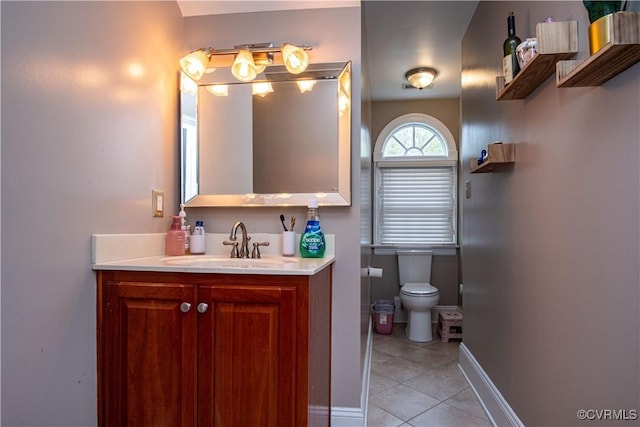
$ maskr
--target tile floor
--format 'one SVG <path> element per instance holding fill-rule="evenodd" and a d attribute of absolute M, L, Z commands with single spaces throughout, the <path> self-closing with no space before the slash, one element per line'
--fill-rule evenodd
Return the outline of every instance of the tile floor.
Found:
<path fill-rule="evenodd" d="M 460 340 L 452 340 L 448 343 L 442 343 L 438 334 L 434 332 L 434 340 L 428 343 L 417 343 L 409 341 L 404 334 L 405 324 L 395 323 L 391 335 L 374 334 L 373 341 L 367 423 L 367 427 L 408 427 L 435 426 L 442 427 L 451 426 L 460 427 L 491 426 L 481 406 L 457 365 Z"/>

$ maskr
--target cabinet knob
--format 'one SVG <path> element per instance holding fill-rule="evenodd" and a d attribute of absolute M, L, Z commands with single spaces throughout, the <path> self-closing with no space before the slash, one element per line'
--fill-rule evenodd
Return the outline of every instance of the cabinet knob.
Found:
<path fill-rule="evenodd" d="M 197 311 L 200 313 L 205 313 L 208 309 L 208 304 L 204 303 L 199 303 L 197 307 Z"/>
<path fill-rule="evenodd" d="M 184 313 L 188 312 L 191 308 L 191 304 L 186 302 L 183 302 L 180 306 L 180 310 Z"/>

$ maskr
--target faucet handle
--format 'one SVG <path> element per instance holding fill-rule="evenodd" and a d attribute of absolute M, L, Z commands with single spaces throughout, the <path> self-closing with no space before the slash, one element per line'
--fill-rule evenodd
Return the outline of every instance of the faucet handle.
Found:
<path fill-rule="evenodd" d="M 238 245 L 240 243 L 234 240 L 225 240 L 224 242 L 223 240 L 223 245 L 228 246 L 232 246 L 230 257 L 233 258 L 239 258 L 239 254 Z"/>
<path fill-rule="evenodd" d="M 253 250 L 251 256 L 251 258 L 257 259 L 261 258 L 261 254 L 259 248 L 261 246 L 269 246 L 269 242 L 268 241 L 266 242 L 257 242 L 253 243 Z"/>

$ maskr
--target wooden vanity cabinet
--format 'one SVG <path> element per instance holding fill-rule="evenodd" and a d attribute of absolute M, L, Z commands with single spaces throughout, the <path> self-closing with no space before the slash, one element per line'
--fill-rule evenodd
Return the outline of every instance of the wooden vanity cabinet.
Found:
<path fill-rule="evenodd" d="M 208 274 L 122 271 L 98 271 L 98 417 L 100 426 L 318 426 L 330 424 L 330 382 L 331 270 L 330 266 L 312 276 Z"/>

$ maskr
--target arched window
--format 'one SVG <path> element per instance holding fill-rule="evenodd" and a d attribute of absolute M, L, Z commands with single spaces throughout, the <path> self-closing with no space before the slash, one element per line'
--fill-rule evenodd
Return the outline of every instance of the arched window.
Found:
<path fill-rule="evenodd" d="M 457 150 L 453 136 L 443 123 L 427 114 L 412 113 L 394 119 L 382 130 L 376 142 L 374 152 L 375 174 L 375 192 L 374 243 L 383 246 L 448 246 L 457 244 L 456 224 L 457 220 Z"/>

